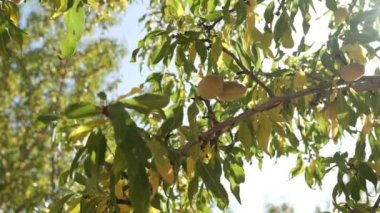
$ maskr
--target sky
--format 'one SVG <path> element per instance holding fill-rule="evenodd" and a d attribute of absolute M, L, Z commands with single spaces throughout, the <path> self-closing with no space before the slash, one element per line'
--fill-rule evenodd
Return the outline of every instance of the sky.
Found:
<path fill-rule="evenodd" d="M 257 162 L 253 162 L 252 165 L 245 164 L 246 181 L 241 186 L 241 195 L 242 205 L 238 203 L 231 193 L 229 209 L 233 212 L 245 213 L 246 212 L 265 212 L 265 208 L 267 204 L 274 204 L 279 205 L 286 203 L 293 207 L 296 213 L 307 213 L 315 212 L 317 205 L 321 210 L 331 212 L 332 208 L 331 201 L 331 195 L 336 179 L 336 174 L 332 173 L 327 175 L 324 180 L 322 189 L 311 189 L 306 185 L 303 174 L 292 179 L 289 178 L 289 172 L 291 168 L 295 166 L 296 156 L 292 156 L 287 158 L 283 157 L 277 160 L 266 157 L 262 170 L 258 169 Z M 137 46 L 138 40 L 145 36 L 142 31 L 143 26 L 138 24 L 138 20 L 146 9 L 142 3 L 135 3 L 127 6 L 127 11 L 120 26 L 111 29 L 110 34 L 119 39 L 127 46 L 128 52 L 127 58 L 123 59 L 121 68 L 119 74 L 121 75 L 122 81 L 117 91 L 117 95 L 121 95 L 126 93 L 133 87 L 139 86 L 143 82 L 145 75 L 140 73 L 138 64 L 129 62 L 131 53 Z M 313 15 L 314 19 L 318 20 L 318 25 L 312 24 L 307 42 L 313 41 L 316 46 L 326 41 L 328 35 L 321 35 L 320 32 L 326 32 L 330 16 L 328 15 L 323 18 Z M 350 150 L 354 145 L 354 140 L 348 138 L 343 141 L 344 144 L 340 143 L 336 145 L 332 144 L 325 148 L 324 153 L 329 154 L 331 150 L 344 149 Z M 325 1 L 319 2 L 315 1 L 317 10 L 322 7 Z M 228 192 L 229 190 L 228 182 L 224 180 L 223 182 Z M 214 208 L 213 212 L 221 212 Z M 302 26 L 295 22 L 296 26 Z M 318 12 L 323 14 L 323 10 Z M 145 74 L 149 73 L 145 70 Z"/>

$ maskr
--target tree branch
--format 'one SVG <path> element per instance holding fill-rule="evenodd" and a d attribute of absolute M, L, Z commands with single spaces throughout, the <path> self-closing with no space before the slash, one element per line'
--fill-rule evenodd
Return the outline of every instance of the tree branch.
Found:
<path fill-rule="evenodd" d="M 223 47 L 223 51 L 227 54 L 230 55 L 237 64 L 242 70 L 245 74 L 249 75 L 252 79 L 254 81 L 264 89 L 269 96 L 269 97 L 273 97 L 275 96 L 271 90 L 247 68 L 243 65 L 241 61 L 230 51 L 227 48 Z"/>
<path fill-rule="evenodd" d="M 330 80 L 329 82 L 324 82 L 317 86 L 313 87 L 289 94 L 290 95 L 276 96 L 271 98 L 266 102 L 259 105 L 240 114 L 235 117 L 230 118 L 216 125 L 207 131 L 201 134 L 198 141 L 192 141 L 187 143 L 179 149 L 179 153 L 184 156 L 188 155 L 188 150 L 193 146 L 197 144 L 217 138 L 220 134 L 225 132 L 237 125 L 240 122 L 248 118 L 257 113 L 269 110 L 279 105 L 284 103 L 288 103 L 297 98 L 306 96 L 306 95 L 322 93 L 327 92 L 332 89 L 333 84 Z M 352 83 L 348 83 L 340 80 L 337 84 L 340 91 L 345 91 L 351 87 L 357 91 L 357 92 L 375 90 L 380 90 L 380 76 L 365 76 L 357 82 Z"/>

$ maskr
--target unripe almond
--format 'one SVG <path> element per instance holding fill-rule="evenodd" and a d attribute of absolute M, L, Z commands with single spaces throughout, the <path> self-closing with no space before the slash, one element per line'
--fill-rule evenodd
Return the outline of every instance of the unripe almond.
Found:
<path fill-rule="evenodd" d="M 206 100 L 212 99 L 217 97 L 221 92 L 223 88 L 223 78 L 219 76 L 215 75 L 209 75 L 211 76 L 206 76 L 202 79 L 198 85 L 198 94 L 204 99 L 208 99 Z"/>
<path fill-rule="evenodd" d="M 363 75 L 365 71 L 365 69 L 364 65 L 357 63 L 354 63 L 347 65 L 341 70 L 340 75 L 343 80 L 347 82 L 352 82 L 357 80 L 361 78 Z"/>
<path fill-rule="evenodd" d="M 246 92 L 247 88 L 243 85 L 239 83 L 230 81 L 228 82 L 224 82 L 222 91 L 218 96 L 219 99 L 225 101 L 233 101 L 238 99 L 242 97 Z"/>

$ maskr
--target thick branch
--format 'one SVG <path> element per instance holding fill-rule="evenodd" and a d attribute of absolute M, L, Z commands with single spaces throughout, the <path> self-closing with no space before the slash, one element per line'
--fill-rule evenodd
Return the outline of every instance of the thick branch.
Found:
<path fill-rule="evenodd" d="M 223 47 L 223 50 L 226 54 L 230 55 L 237 64 L 242 70 L 245 74 L 249 75 L 252 79 L 254 81 L 264 89 L 270 97 L 274 97 L 274 95 L 272 91 L 259 79 L 247 68 L 243 65 L 241 61 L 230 51 L 227 48 Z"/>
<path fill-rule="evenodd" d="M 279 105 L 279 104 L 288 103 L 295 99 L 308 95 L 313 94 L 324 93 L 330 90 L 333 86 L 332 82 L 326 82 L 317 86 L 296 92 L 292 93 L 288 95 L 272 97 L 267 102 L 263 103 L 236 116 L 226 120 L 216 125 L 207 131 L 200 135 L 199 141 L 195 141 L 189 142 L 182 147 L 179 151 L 181 155 L 187 155 L 189 149 L 198 143 L 205 141 L 209 141 L 218 137 L 222 133 L 227 131 L 238 124 L 240 122 L 248 118 L 257 113 L 269 110 Z M 338 82 L 338 88 L 340 91 L 344 91 L 351 87 L 357 91 L 357 92 L 375 90 L 380 90 L 380 76 L 364 76 L 361 80 L 351 84 L 351 85 L 343 81 Z"/>

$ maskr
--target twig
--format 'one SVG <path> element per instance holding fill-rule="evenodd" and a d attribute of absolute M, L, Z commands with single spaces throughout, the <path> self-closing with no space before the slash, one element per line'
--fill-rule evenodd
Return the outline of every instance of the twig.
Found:
<path fill-rule="evenodd" d="M 212 126 L 214 126 L 218 124 L 219 122 L 217 120 L 213 110 L 210 104 L 210 101 L 208 100 L 202 99 L 205 104 L 207 108 L 207 117 L 211 120 Z"/>
<path fill-rule="evenodd" d="M 282 96 L 276 96 L 271 98 L 266 102 L 244 112 L 236 116 L 226 120 L 216 125 L 207 131 L 200 135 L 199 140 L 186 143 L 184 146 L 179 149 L 179 153 L 184 156 L 187 155 L 190 148 L 198 143 L 202 143 L 206 141 L 209 141 L 232 128 L 242 121 L 248 118 L 257 113 L 269 110 L 281 104 L 286 103 L 290 103 L 290 101 L 310 94 L 328 92 L 334 84 L 330 81 L 321 84 L 317 86 Z M 357 92 L 373 90 L 380 90 L 380 76 L 372 76 L 374 77 L 365 76 L 360 80 L 356 82 L 348 84 L 347 82 L 340 81 L 337 85 L 341 87 L 337 89 L 344 92 L 351 87 L 357 91 Z"/>
<path fill-rule="evenodd" d="M 283 0 L 279 1 L 281 0 L 277 1 L 281 4 L 280 5 L 276 12 L 275 11 L 275 15 L 279 16 L 280 14 L 281 9 L 283 9 L 285 4 L 285 0 Z"/>
<path fill-rule="evenodd" d="M 247 68 L 243 65 L 241 61 L 229 50 L 227 48 L 223 47 L 223 51 L 227 54 L 231 56 L 237 64 L 243 71 L 245 73 L 251 77 L 253 81 L 254 81 L 264 89 L 269 96 L 269 97 L 273 97 L 275 96 L 271 90 Z"/>

